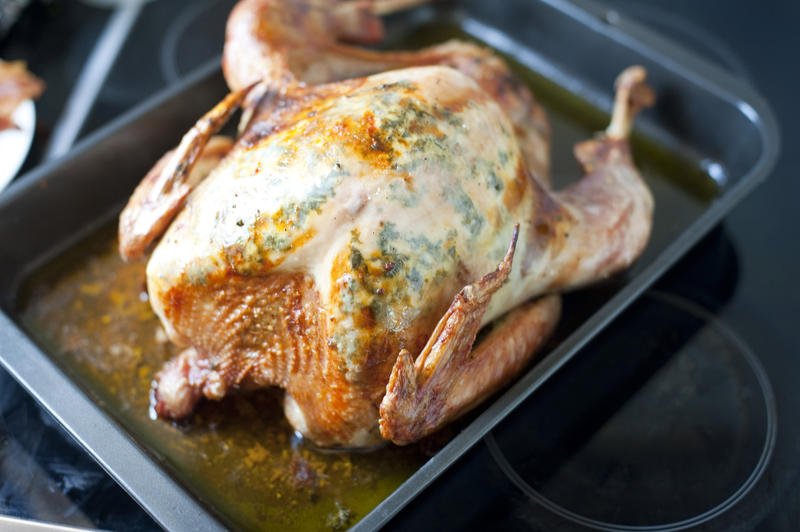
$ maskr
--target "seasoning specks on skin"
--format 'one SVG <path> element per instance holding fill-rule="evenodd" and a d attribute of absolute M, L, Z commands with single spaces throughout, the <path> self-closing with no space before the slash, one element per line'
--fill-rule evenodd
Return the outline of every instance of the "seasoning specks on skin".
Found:
<path fill-rule="evenodd" d="M 470 235 L 470 239 L 474 239 L 479 235 L 485 224 L 485 218 L 480 214 L 470 196 L 459 186 L 445 186 L 442 191 L 442 196 L 461 216 L 461 222 L 463 227 L 465 227 Z"/>
<path fill-rule="evenodd" d="M 496 192 L 502 192 L 504 188 L 504 184 L 498 177 L 496 173 L 491 169 L 487 174 L 487 184 L 490 189 Z"/>
<path fill-rule="evenodd" d="M 376 251 L 367 254 L 359 232 L 353 230 L 345 261 L 352 270 L 339 277 L 336 283 L 339 287 L 339 317 L 336 321 L 334 336 L 339 353 L 347 357 L 349 366 L 355 365 L 360 355 L 357 346 L 368 340 L 369 331 L 361 330 L 358 334 L 346 332 L 358 317 L 369 316 L 375 324 L 391 331 L 404 330 L 421 311 L 418 300 L 427 287 L 444 281 L 458 258 L 455 246 L 458 230 L 450 229 L 443 239 L 434 241 L 425 234 L 405 233 L 393 222 L 384 221 L 374 236 Z"/>

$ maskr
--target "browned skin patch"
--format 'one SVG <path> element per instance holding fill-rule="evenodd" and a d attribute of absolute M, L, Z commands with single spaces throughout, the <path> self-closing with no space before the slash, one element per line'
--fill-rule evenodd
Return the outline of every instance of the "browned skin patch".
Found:
<path fill-rule="evenodd" d="M 390 168 L 398 154 L 394 150 L 392 142 L 387 139 L 385 133 L 378 128 L 375 122 L 375 117 L 371 111 L 366 111 L 358 122 L 348 117 L 331 128 L 327 133 L 333 142 L 338 142 L 352 147 L 362 160 L 369 162 L 373 168 L 382 169 Z"/>
<path fill-rule="evenodd" d="M 476 81 L 481 88 L 481 97 L 485 98 L 488 94 L 511 115 L 525 113 L 533 100 L 529 89 L 519 82 L 502 59 L 498 57 L 487 48 L 472 45 L 458 49 L 453 53 L 441 52 L 435 49 L 431 52 L 419 54 L 417 65 L 432 64 L 437 64 L 449 66 L 465 74 Z M 455 101 L 451 104 L 462 105 Z M 451 106 L 450 102 L 444 105 Z"/>
<path fill-rule="evenodd" d="M 253 148 L 259 144 L 261 140 L 274 134 L 292 128 L 305 121 L 311 122 L 308 127 L 302 129 L 302 133 L 312 130 L 317 124 L 312 120 L 319 112 L 323 108 L 337 98 L 345 95 L 365 84 L 365 78 L 357 78 L 333 83 L 305 88 L 301 87 L 296 88 L 289 92 L 280 92 L 273 90 L 268 90 L 258 97 L 255 107 L 253 117 L 249 123 L 247 129 L 238 142 L 246 149 Z"/>
<path fill-rule="evenodd" d="M 232 389 L 251 389 L 273 386 L 284 387 L 301 407 L 309 423 L 311 437 L 319 443 L 329 445 L 348 440 L 354 430 L 372 425 L 377 417 L 377 397 L 373 378 L 365 381 L 366 385 L 347 381 L 336 360 L 337 354 L 328 347 L 324 314 L 320 308 L 316 289 L 310 278 L 302 274 L 274 274 L 263 277 L 244 276 L 230 273 L 222 275 L 212 275 L 200 286 L 182 282 L 167 293 L 165 311 L 167 320 L 176 325 L 184 336 L 178 340 L 195 348 L 198 354 L 182 362 L 184 375 L 192 370 L 185 365 L 193 365 L 196 374 L 202 374 L 203 378 L 187 384 L 186 395 L 219 399 Z M 394 345 L 377 339 L 368 349 L 385 353 Z M 160 380 L 171 377 L 168 366 Z M 162 405 L 159 410 L 168 414 L 170 405 Z M 192 409 L 183 407 L 180 411 L 185 415 Z M 156 383 L 156 395 L 163 382 Z"/>
<path fill-rule="evenodd" d="M 523 159 L 521 157 L 518 161 L 517 168 L 513 180 L 507 183 L 504 190 L 502 200 L 508 212 L 514 212 L 522 200 L 527 188 L 533 184 L 533 181 Z"/>
<path fill-rule="evenodd" d="M 430 135 L 442 141 L 445 137 L 444 133 L 430 120 L 422 120 L 418 117 L 414 117 L 409 123 L 407 129 L 410 134 L 418 136 L 423 135 Z M 432 106 L 433 114 L 437 120 L 445 120 L 440 106 Z M 401 109 L 404 107 L 412 104 L 412 100 L 402 100 L 400 104 Z M 449 108 L 444 108 L 445 112 L 455 113 Z M 399 138 L 398 140 L 406 144 L 405 139 Z M 413 105 L 418 105 L 415 101 Z M 420 101 L 418 98 L 416 101 Z"/>
<path fill-rule="evenodd" d="M 165 320 L 181 333 L 181 338 L 173 338 L 177 343 L 194 347 L 197 354 L 169 363 L 160 379 L 174 379 L 192 372 L 195 381 L 186 380 L 183 396 L 191 398 L 190 405 L 168 405 L 164 396 L 158 409 L 162 414 L 176 416 L 188 415 L 199 397 L 219 399 L 231 390 L 278 386 L 285 388 L 302 410 L 308 423 L 308 436 L 320 445 L 335 445 L 348 440 L 357 430 L 373 426 L 378 417 L 378 407 L 398 352 L 403 349 L 421 350 L 431 332 L 428 328 L 412 327 L 399 333 L 387 330 L 377 323 L 369 307 L 360 309 L 355 316 L 358 328 L 370 332 L 360 351 L 361 361 L 356 378 L 346 378 L 342 356 L 331 341 L 329 321 L 319 303 L 317 291 L 309 276 L 301 274 L 271 274 L 264 276 L 241 275 L 231 270 L 210 275 L 200 282 L 190 282 L 186 276 L 165 294 Z M 353 272 L 348 252 L 342 252 L 335 262 L 332 276 Z M 386 265 L 371 264 L 355 271 L 360 276 L 378 275 Z M 428 315 L 441 314 L 442 309 L 432 309 L 421 322 L 433 324 L 435 319 Z M 379 277 L 390 283 L 393 278 Z"/>

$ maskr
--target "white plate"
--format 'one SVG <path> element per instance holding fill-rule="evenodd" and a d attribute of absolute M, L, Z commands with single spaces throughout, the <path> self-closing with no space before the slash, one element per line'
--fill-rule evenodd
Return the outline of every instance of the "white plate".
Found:
<path fill-rule="evenodd" d="M 26 100 L 17 107 L 12 115 L 12 121 L 17 125 L 19 129 L 12 128 L 0 131 L 0 191 L 4 188 L 16 174 L 23 163 L 30 147 L 33 137 L 35 121 L 35 108 L 32 100 Z"/>

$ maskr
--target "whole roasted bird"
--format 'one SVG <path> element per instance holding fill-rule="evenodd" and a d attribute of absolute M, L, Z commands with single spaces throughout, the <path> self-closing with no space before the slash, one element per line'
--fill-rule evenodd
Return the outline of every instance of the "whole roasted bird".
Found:
<path fill-rule="evenodd" d="M 127 260 L 144 256 L 160 236 L 146 267 L 150 300 L 172 341 L 188 349 L 165 366 L 154 382 L 155 411 L 171 419 L 187 416 L 201 397 L 219 400 L 231 391 L 276 386 L 286 389 L 284 411 L 293 426 L 321 446 L 366 447 L 387 439 L 402 444 L 420 439 L 467 410 L 519 373 L 556 324 L 561 309 L 558 293 L 601 279 L 629 265 L 644 248 L 651 229 L 652 197 L 633 165 L 627 139 L 636 110 L 653 102 L 642 67 L 631 67 L 619 76 L 612 122 L 604 134 L 576 146 L 575 153 L 587 175 L 563 191 L 551 192 L 548 179 L 549 129 L 544 112 L 499 57 L 475 45 L 454 41 L 416 52 L 374 52 L 342 42 L 375 42 L 383 36 L 379 15 L 421 0 L 242 0 L 228 20 L 223 69 L 232 93 L 200 120 L 176 148 L 159 161 L 135 191 L 120 219 L 120 251 Z M 243 106 L 242 133 L 236 142 L 212 135 L 238 106 Z M 477 330 L 492 322 L 492 329 L 474 346 Z"/>

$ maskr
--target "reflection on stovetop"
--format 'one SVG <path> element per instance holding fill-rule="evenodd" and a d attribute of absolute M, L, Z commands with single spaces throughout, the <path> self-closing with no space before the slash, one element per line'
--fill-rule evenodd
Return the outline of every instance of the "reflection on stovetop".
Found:
<path fill-rule="evenodd" d="M 675 530 L 719 518 L 752 490 L 770 461 L 776 438 L 776 407 L 771 385 L 757 357 L 732 331 L 699 306 L 666 292 L 652 291 L 636 302 L 616 323 L 581 352 L 581 363 L 562 380 L 557 380 L 515 411 L 503 425 L 485 438 L 491 455 L 510 480 L 536 503 L 572 523 L 603 530 L 623 530 L 632 526 L 649 530 Z"/>
<path fill-rule="evenodd" d="M 113 530 L 147 531 L 159 528 L 140 508 L 61 427 L 51 415 L 43 410 L 6 372 L 0 370 L 0 514 L 61 523 L 76 526 L 96 527 Z"/>
<path fill-rule="evenodd" d="M 83 128 L 84 133 L 90 132 L 117 116 L 122 111 L 132 107 L 163 88 L 178 81 L 183 77 L 208 61 L 220 57 L 224 40 L 224 23 L 235 1 L 230 0 L 162 1 L 146 4 L 128 38 L 128 42 L 137 44 L 122 49 Z"/>

